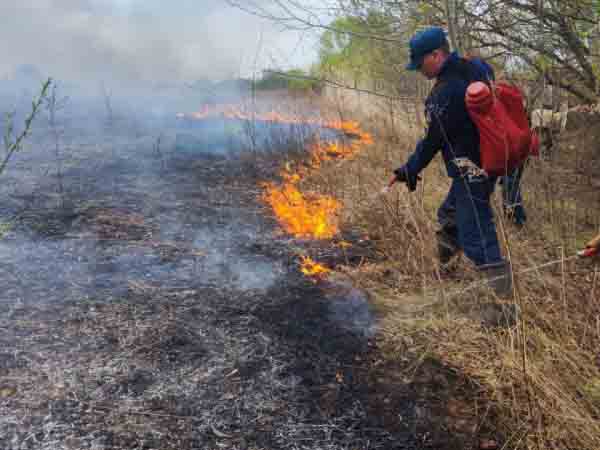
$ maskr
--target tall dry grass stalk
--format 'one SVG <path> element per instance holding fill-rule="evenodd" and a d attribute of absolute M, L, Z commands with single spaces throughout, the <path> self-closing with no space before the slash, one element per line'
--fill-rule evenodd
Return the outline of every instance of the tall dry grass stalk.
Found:
<path fill-rule="evenodd" d="M 367 264 L 353 272 L 359 281 L 387 306 L 382 322 L 385 337 L 392 348 L 401 335 L 418 336 L 422 351 L 455 369 L 475 387 L 477 407 L 473 409 L 479 430 L 487 420 L 504 439 L 504 448 L 600 450 L 600 305 L 598 297 L 599 272 L 597 263 L 572 259 L 575 249 L 598 230 L 600 195 L 592 188 L 595 176 L 581 172 L 582 155 L 586 154 L 585 140 L 564 141 L 552 161 L 532 160 L 522 181 L 529 220 L 524 229 L 517 229 L 497 215 L 498 228 L 505 251 L 513 265 L 515 284 L 514 297 L 508 301 L 518 303 L 521 312 L 516 326 L 486 327 L 481 305 L 497 301 L 482 289 L 460 290 L 470 283 L 477 282 L 477 276 L 464 259 L 457 263 L 457 275 L 450 279 L 439 274 L 435 250 L 435 212 L 447 191 L 449 182 L 439 158 L 427 169 L 416 193 L 410 195 L 404 186 L 396 186 L 390 194 L 377 195 L 394 168 L 401 164 L 413 149 L 419 127 L 410 111 L 419 111 L 417 99 L 414 106 L 369 104 L 368 115 L 360 110 L 347 111 L 340 102 L 336 106 L 347 117 L 363 117 L 363 127 L 374 134 L 376 143 L 353 160 L 325 167 L 312 182 L 344 202 L 344 226 L 368 234 L 377 244 L 383 262 Z M 422 298 L 417 320 L 407 320 L 406 314 L 396 314 L 405 300 Z M 391 353 L 390 358 L 405 356 Z"/>

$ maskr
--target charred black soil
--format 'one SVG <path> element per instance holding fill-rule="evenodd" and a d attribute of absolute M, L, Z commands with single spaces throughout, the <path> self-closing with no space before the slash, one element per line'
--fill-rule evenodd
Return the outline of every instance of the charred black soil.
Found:
<path fill-rule="evenodd" d="M 147 151 L 119 161 L 90 158 L 97 163 L 65 170 L 63 197 L 58 203 L 52 178 L 41 178 L 25 197 L 7 191 L 5 210 L 15 219 L 1 242 L 3 294 L 0 303 L 0 448 L 8 450 L 36 449 L 158 449 L 399 449 L 452 448 L 449 439 L 441 429 L 435 432 L 424 411 L 428 406 L 422 390 L 403 377 L 403 368 L 383 363 L 377 341 L 376 319 L 365 296 L 345 283 L 314 282 L 301 275 L 293 248 L 305 245 L 278 234 L 276 224 L 259 200 L 259 187 L 237 160 L 196 155 L 160 157 Z"/>

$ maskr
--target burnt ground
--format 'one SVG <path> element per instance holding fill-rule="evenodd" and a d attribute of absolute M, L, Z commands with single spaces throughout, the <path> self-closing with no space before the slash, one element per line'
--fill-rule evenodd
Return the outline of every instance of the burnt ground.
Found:
<path fill-rule="evenodd" d="M 5 177 L 3 217 L 13 217 L 0 244 L 2 291 L 0 304 L 0 448 L 7 450 L 36 449 L 106 450 L 127 449 L 415 449 L 451 447 L 443 430 L 435 430 L 427 420 L 428 401 L 422 389 L 405 378 L 402 369 L 384 362 L 378 349 L 376 319 L 364 295 L 348 285 L 312 281 L 299 274 L 296 250 L 305 244 L 282 236 L 266 208 L 258 201 L 259 187 L 238 160 L 199 153 L 183 156 L 154 153 L 147 141 L 134 150 L 112 140 L 102 152 L 92 143 L 71 154 L 71 164 L 64 163 L 58 190 L 50 159 L 28 172 L 33 157 L 24 156 Z"/>

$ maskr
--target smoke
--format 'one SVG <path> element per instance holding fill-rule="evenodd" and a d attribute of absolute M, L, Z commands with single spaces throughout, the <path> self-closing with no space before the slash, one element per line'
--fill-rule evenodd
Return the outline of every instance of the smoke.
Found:
<path fill-rule="evenodd" d="M 329 313 L 330 319 L 336 322 L 339 326 L 366 337 L 371 337 L 377 332 L 377 323 L 375 315 L 369 303 L 368 299 L 363 292 L 358 289 L 354 288 L 351 281 L 338 278 L 330 277 L 326 284 L 325 295 L 328 300 Z"/>
<path fill-rule="evenodd" d="M 209 280 L 218 282 L 242 290 L 269 289 L 284 272 L 281 262 L 274 262 L 256 255 L 246 254 L 239 247 L 239 242 L 254 242 L 258 239 L 257 230 L 253 227 L 233 221 L 226 226 L 218 229 L 204 228 L 197 231 L 194 245 L 203 251 L 204 255 L 202 263 L 202 276 Z M 238 242 L 238 248 L 233 244 Z"/>
<path fill-rule="evenodd" d="M 0 75 L 11 76 L 20 65 L 33 65 L 44 75 L 63 80 L 133 86 L 141 84 L 165 82 L 176 83 L 200 79 L 223 79 L 246 75 L 260 65 L 265 66 L 272 63 L 274 48 L 291 47 L 299 35 L 281 33 L 276 25 L 231 7 L 221 0 L 181 0 L 170 2 L 154 0 L 9 0 L 0 3 Z M 298 64 L 306 63 L 311 56 L 295 54 Z"/>
<path fill-rule="evenodd" d="M 0 255 L 6 263 L 0 272 L 17 286 L 14 298 L 49 298 L 44 292 L 52 292 L 52 301 L 99 289 L 123 292 L 131 280 L 153 280 L 162 283 L 215 283 L 242 290 L 267 288 L 278 280 L 283 270 L 280 263 L 253 254 L 241 244 L 257 240 L 257 225 L 233 223 L 226 230 L 203 227 L 199 217 L 193 225 L 193 237 L 188 213 L 171 223 L 156 211 L 168 211 L 168 216 L 175 216 L 184 196 L 201 195 L 206 187 L 194 178 L 189 185 L 179 169 L 192 167 L 203 153 L 205 165 L 211 163 L 207 154 L 225 153 L 221 150 L 238 137 L 222 123 L 213 130 L 190 130 L 174 116 L 176 111 L 194 111 L 204 101 L 202 89 L 190 89 L 182 84 L 207 78 L 216 80 L 243 76 L 260 67 L 258 56 L 263 49 L 266 56 L 277 34 L 272 25 L 231 7 L 219 0 L 0 0 L 0 112 L 16 110 L 16 128 L 20 128 L 43 78 L 50 76 L 58 80 L 57 99 L 67 99 L 56 115 L 56 127 L 49 125 L 47 108 L 42 108 L 23 151 L 16 154 L 3 174 L 0 229 L 15 218 L 15 227 L 0 244 Z M 140 237 L 127 235 L 127 227 L 119 224 L 135 211 L 144 216 L 151 231 L 153 221 L 160 222 L 161 239 L 192 244 L 204 256 L 177 255 L 167 262 L 153 246 L 130 245 Z M 126 233 L 109 246 L 99 233 L 98 214 L 114 218 L 114 230 Z M 185 135 L 201 136 L 204 141 L 189 144 L 196 153 L 186 154 Z M 224 82 L 224 91 L 235 91 L 235 83 Z M 46 243 L 45 236 L 59 237 Z M 161 83 L 173 89 L 159 90 Z M 269 130 L 258 128 L 265 135 Z"/>

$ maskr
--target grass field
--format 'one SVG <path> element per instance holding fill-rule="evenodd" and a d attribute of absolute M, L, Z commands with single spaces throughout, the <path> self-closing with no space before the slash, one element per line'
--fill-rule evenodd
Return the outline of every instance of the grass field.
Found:
<path fill-rule="evenodd" d="M 598 295 L 599 261 L 577 259 L 573 254 L 599 230 L 600 189 L 596 171 L 600 154 L 593 130 L 599 123 L 594 116 L 571 126 L 554 149 L 551 160 L 531 159 L 522 183 L 529 220 L 525 228 L 516 228 L 497 213 L 497 227 L 505 255 L 512 263 L 515 284 L 512 298 L 499 300 L 477 284 L 478 276 L 463 256 L 455 263 L 456 271 L 450 276 L 440 276 L 435 251 L 435 211 L 446 193 L 449 182 L 439 155 L 425 172 L 417 191 L 411 195 L 405 187 L 397 184 L 389 194 L 377 195 L 395 168 L 402 164 L 414 146 L 419 124 L 409 112 L 419 108 L 361 108 L 355 102 L 350 109 L 343 101 L 330 107 L 345 117 L 357 117 L 363 128 L 374 135 L 374 145 L 366 146 L 353 160 L 331 162 L 303 182 L 304 189 L 325 193 L 342 201 L 341 227 L 368 236 L 376 245 L 380 258 L 357 265 L 337 267 L 370 293 L 382 321 L 382 338 L 390 360 L 412 359 L 417 362 L 409 376 L 419 373 L 419 367 L 438 367 L 432 373 L 453 392 L 444 401 L 447 426 L 484 448 L 600 449 L 600 355 L 600 307 Z M 515 303 L 521 311 L 515 326 L 497 326 L 497 303 Z M 497 194 L 494 203 L 500 206 Z"/>

